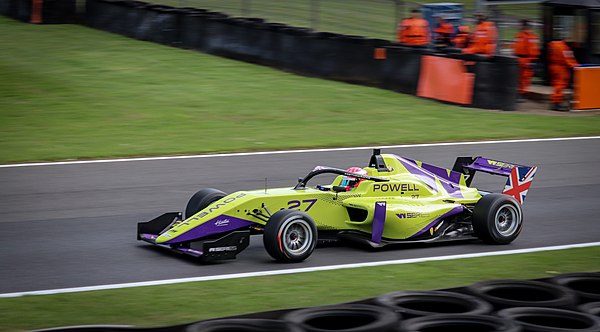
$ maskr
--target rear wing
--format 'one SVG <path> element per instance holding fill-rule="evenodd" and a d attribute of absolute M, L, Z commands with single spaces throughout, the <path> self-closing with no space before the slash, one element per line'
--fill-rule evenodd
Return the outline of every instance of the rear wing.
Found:
<path fill-rule="evenodd" d="M 476 172 L 484 172 L 490 174 L 498 175 L 508 177 L 502 193 L 514 197 L 522 205 L 537 170 L 537 166 L 531 166 L 521 165 L 480 157 L 458 157 L 454 163 L 453 170 L 466 175 L 466 183 L 469 187 Z"/>

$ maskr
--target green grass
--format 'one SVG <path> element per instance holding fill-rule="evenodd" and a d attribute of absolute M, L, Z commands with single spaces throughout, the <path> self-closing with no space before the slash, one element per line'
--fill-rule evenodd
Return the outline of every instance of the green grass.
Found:
<path fill-rule="evenodd" d="M 600 133 L 600 116 L 540 116 L 462 108 L 379 89 L 299 76 L 263 67 L 135 40 L 75 25 L 29 25 L 0 17 L 0 83 L 0 162 L 182 154 L 312 147 L 345 146 L 487 139 L 591 135 Z"/>
<path fill-rule="evenodd" d="M 339 303 L 363 299 L 398 290 L 414 290 L 437 289 L 464 286 L 480 280 L 509 278 L 514 279 L 529 279 L 547 277 L 566 272 L 587 272 L 600 271 L 600 251 L 598 247 L 557 251 L 401 265 L 393 265 L 285 275 L 201 282 L 159 286 L 77 293 L 0 299 L 0 331 L 21 330 L 83 324 L 125 324 L 149 326 L 182 323 L 217 317 L 287 308 Z"/>

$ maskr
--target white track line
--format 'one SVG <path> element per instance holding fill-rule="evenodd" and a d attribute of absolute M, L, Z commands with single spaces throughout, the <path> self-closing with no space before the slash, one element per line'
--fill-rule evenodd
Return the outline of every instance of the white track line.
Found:
<path fill-rule="evenodd" d="M 397 260 L 357 263 L 351 264 L 335 265 L 279 270 L 251 272 L 221 275 L 198 277 L 127 283 L 80 287 L 57 289 L 8 293 L 0 294 L 0 298 L 10 298 L 31 295 L 48 295 L 80 292 L 151 286 L 175 284 L 182 283 L 232 279 L 302 273 L 310 272 L 378 266 L 407 264 L 458 259 L 497 256 L 559 250 L 577 248 L 600 246 L 600 242 L 592 242 L 590 243 L 584 243 L 544 247 L 488 252 L 417 258 Z"/>
<path fill-rule="evenodd" d="M 502 140 L 480 141 L 456 142 L 425 143 L 421 144 L 392 145 L 382 146 L 369 146 L 357 147 L 305 149 L 292 150 L 229 153 L 194 155 L 171 156 L 149 157 L 130 158 L 114 159 L 92 160 L 60 161 L 58 162 L 42 162 L 32 163 L 6 164 L 0 165 L 0 168 L 28 167 L 37 166 L 71 165 L 80 164 L 112 163 L 125 162 L 148 161 L 187 159 L 230 157 L 243 156 L 266 155 L 287 154 L 317 152 L 329 152 L 359 150 L 366 150 L 376 148 L 386 149 L 397 148 L 412 148 L 442 146 L 476 145 L 493 144 L 521 143 L 536 142 L 566 141 L 577 140 L 585 140 L 600 139 L 600 136 L 588 136 L 584 137 L 543 138 L 537 139 L 524 139 Z"/>

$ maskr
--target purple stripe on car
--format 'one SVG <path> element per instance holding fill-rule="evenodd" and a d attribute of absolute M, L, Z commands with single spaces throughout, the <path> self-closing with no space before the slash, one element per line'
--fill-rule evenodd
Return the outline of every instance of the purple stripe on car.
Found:
<path fill-rule="evenodd" d="M 498 175 L 509 176 L 513 168 L 521 165 L 514 164 L 490 159 L 482 157 L 478 157 L 471 165 L 462 166 L 466 168 L 484 172 Z"/>
<path fill-rule="evenodd" d="M 187 248 L 176 248 L 176 250 L 196 257 L 201 257 L 203 254 L 203 252 L 195 249 Z"/>
<path fill-rule="evenodd" d="M 381 242 L 383 232 L 385 223 L 386 215 L 386 204 L 385 200 L 380 202 L 375 202 L 374 217 L 372 225 L 372 237 L 371 241 L 378 244 Z"/>
<path fill-rule="evenodd" d="M 158 236 L 159 235 L 151 234 L 142 233 L 141 235 L 140 233 L 140 237 L 143 239 L 149 240 L 154 242 Z"/>
<path fill-rule="evenodd" d="M 247 227 L 256 223 L 250 221 L 226 215 L 221 215 L 201 224 L 194 228 L 168 241 L 163 243 L 168 244 L 197 240 L 210 235 L 222 233 Z"/>
<path fill-rule="evenodd" d="M 436 191 L 437 191 L 436 179 L 439 179 L 440 182 L 445 191 L 452 197 L 461 198 L 463 197 L 458 184 L 460 180 L 460 174 L 452 175 L 448 176 L 447 171 L 444 169 L 431 165 L 423 163 L 421 168 L 418 166 L 414 160 L 398 156 L 395 156 L 408 171 L 413 175 L 417 177 L 424 182 L 431 188 Z"/>
<path fill-rule="evenodd" d="M 435 226 L 441 221 L 445 218 L 455 215 L 462 212 L 465 208 L 461 205 L 458 205 L 439 217 L 434 220 L 418 232 L 410 237 L 411 238 L 417 237 L 427 231 L 431 228 Z"/>

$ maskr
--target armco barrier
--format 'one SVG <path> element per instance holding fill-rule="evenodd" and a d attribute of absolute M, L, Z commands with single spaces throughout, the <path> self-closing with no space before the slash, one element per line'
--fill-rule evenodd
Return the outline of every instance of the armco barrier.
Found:
<path fill-rule="evenodd" d="M 76 7 L 76 0 L 4 0 L 0 0 L 0 15 L 3 15 L 17 19 L 24 22 L 28 22 L 48 24 L 71 23 L 77 22 Z M 37 14 L 33 16 L 34 10 L 33 2 L 37 1 L 37 5 L 40 10 L 36 12 Z"/>
<path fill-rule="evenodd" d="M 579 273 L 561 275 L 553 279 L 523 280 L 500 280 L 482 281 L 466 287 L 447 289 L 439 291 L 402 291 L 385 294 L 378 297 L 344 304 L 263 312 L 164 327 L 91 326 L 63 327 L 37 331 L 70 332 L 76 331 L 95 332 L 125 332 L 129 331 L 146 332 L 223 331 L 270 331 L 279 329 L 283 331 L 361 331 L 370 332 L 393 331 L 496 331 L 500 332 L 539 331 L 575 331 L 600 332 L 600 303 L 592 302 L 582 305 L 588 298 L 577 295 L 583 290 L 586 295 L 598 293 L 600 273 Z M 575 289 L 558 285 L 571 284 Z M 557 306 L 564 309 L 549 308 L 547 306 Z"/>
<path fill-rule="evenodd" d="M 180 42 L 180 34 L 181 30 L 180 25 L 180 17 L 183 11 L 172 7 L 160 5 L 150 5 L 145 8 L 146 15 L 143 21 L 148 30 L 145 33 L 144 40 L 172 46 L 179 46 Z"/>
<path fill-rule="evenodd" d="M 43 0 L 42 11 L 41 23 L 46 24 L 54 24 L 75 23 L 79 21 L 77 15 L 77 9 L 76 0 Z"/>
<path fill-rule="evenodd" d="M 386 58 L 381 65 L 381 87 L 404 93 L 416 95 L 420 73 L 422 50 L 403 46 L 392 45 L 384 48 L 386 49 Z"/>
<path fill-rule="evenodd" d="M 21 21 L 26 22 L 30 22 L 31 18 L 32 10 L 32 0 L 3 0 L 10 2 L 9 9 L 9 16 Z"/>

